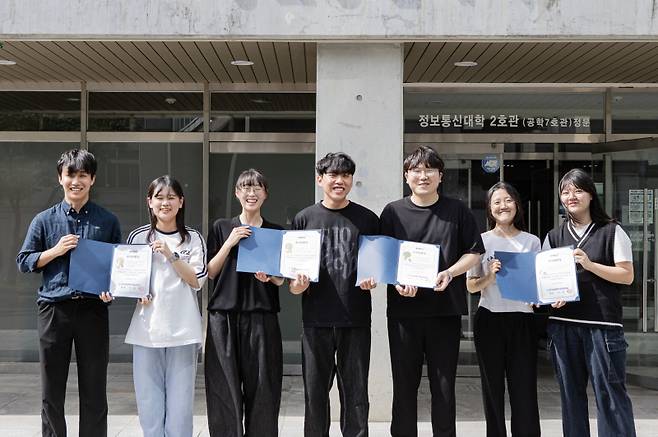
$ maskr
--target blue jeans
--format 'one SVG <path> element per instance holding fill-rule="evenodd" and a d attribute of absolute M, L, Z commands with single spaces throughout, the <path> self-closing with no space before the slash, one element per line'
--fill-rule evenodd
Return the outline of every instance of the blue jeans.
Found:
<path fill-rule="evenodd" d="M 549 347 L 560 388 L 564 437 L 585 437 L 590 435 L 587 393 L 588 378 L 591 382 L 596 399 L 598 432 L 599 437 L 636 437 L 631 400 L 627 393 L 625 383 L 625 365 L 627 345 L 622 328 L 598 328 L 572 323 L 549 322 L 548 329 Z"/>
<path fill-rule="evenodd" d="M 193 422 L 194 390 L 199 344 L 191 344 L 186 346 L 155 348 L 133 345 L 133 375 L 139 419 L 145 437 L 193 437 Z"/>

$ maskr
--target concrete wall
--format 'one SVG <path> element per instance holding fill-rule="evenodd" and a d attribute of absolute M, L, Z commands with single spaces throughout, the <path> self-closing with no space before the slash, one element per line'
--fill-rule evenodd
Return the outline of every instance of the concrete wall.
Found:
<path fill-rule="evenodd" d="M 344 151 L 355 160 L 357 167 L 350 199 L 369 208 L 379 215 L 386 204 L 402 196 L 402 165 L 403 139 L 402 94 L 403 54 L 401 44 L 340 44 L 324 43 L 318 45 L 316 156 L 321 157 L 330 152 Z M 369 386 L 371 421 L 389 421 L 391 412 L 392 386 L 386 320 L 386 285 L 380 285 L 372 291 L 372 341 Z M 334 388 L 332 398 L 332 414 L 338 419 L 338 397 Z M 322 199 L 318 189 L 317 199 Z"/>
<path fill-rule="evenodd" d="M 654 0 L 312 0 L 198 0 L 192 1 L 170 0 L 1 0 L 0 5 L 0 39 L 25 38 L 129 38 L 288 39 L 316 40 L 325 39 L 390 39 L 518 37 L 565 37 L 578 36 L 596 38 L 655 38 L 658 34 L 658 3 Z"/>

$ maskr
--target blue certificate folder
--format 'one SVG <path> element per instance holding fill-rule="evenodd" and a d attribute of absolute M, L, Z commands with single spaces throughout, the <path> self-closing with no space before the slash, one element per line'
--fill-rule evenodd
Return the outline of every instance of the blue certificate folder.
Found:
<path fill-rule="evenodd" d="M 536 256 L 536 252 L 508 252 L 496 251 L 493 256 L 501 262 L 501 268 L 496 275 L 496 281 L 502 297 L 507 299 L 529 303 L 539 303 L 536 281 L 536 266 L 535 262 Z"/>
<path fill-rule="evenodd" d="M 405 241 L 386 236 L 360 236 L 359 241 L 359 245 L 357 271 L 357 280 L 356 285 L 369 278 L 373 277 L 377 283 L 398 284 L 397 277 L 400 249 L 400 245 Z"/>
<path fill-rule="evenodd" d="M 237 265 L 236 270 L 239 272 L 249 272 L 253 273 L 261 271 L 269 275 L 282 277 L 280 270 L 280 263 L 283 234 L 282 230 L 253 227 L 250 227 L 252 233 L 250 237 L 242 239 L 239 244 Z"/>
<path fill-rule="evenodd" d="M 537 288 L 536 267 L 536 258 L 539 253 L 533 252 L 511 252 L 495 251 L 493 256 L 501 262 L 501 268 L 496 275 L 496 283 L 500 291 L 502 297 L 507 299 L 529 303 L 541 304 Z"/>
<path fill-rule="evenodd" d="M 80 239 L 75 249 L 71 251 L 69 270 L 69 278 L 68 285 L 71 289 L 100 295 L 101 293 L 110 290 L 110 280 L 114 250 L 117 245 L 88 239 Z"/>
<path fill-rule="evenodd" d="M 283 237 L 286 233 L 295 231 L 280 230 L 254 227 L 250 227 L 252 232 L 250 237 L 242 239 L 239 244 L 237 265 L 235 269 L 239 272 L 248 272 L 253 273 L 261 271 L 269 275 L 281 277 L 285 276 L 281 271 L 281 256 Z M 310 278 L 311 282 L 317 282 L 318 278 Z"/>

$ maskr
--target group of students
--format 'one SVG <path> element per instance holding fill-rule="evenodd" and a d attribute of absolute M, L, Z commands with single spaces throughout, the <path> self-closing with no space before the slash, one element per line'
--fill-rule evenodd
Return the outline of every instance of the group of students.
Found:
<path fill-rule="evenodd" d="M 488 437 L 506 436 L 504 395 L 506 378 L 512 410 L 512 436 L 540 436 L 537 400 L 537 333 L 530 305 L 502 298 L 495 281 L 502 263 L 494 257 L 495 251 L 539 252 L 540 239 L 524 231 L 522 204 L 518 193 L 509 183 L 496 183 L 487 193 L 488 232 L 480 235 L 472 212 L 461 202 L 438 193 L 445 165 L 435 150 L 424 145 L 405 158 L 403 172 L 412 194 L 387 205 L 379 216 L 348 198 L 357 166 L 345 153 L 329 153 L 316 163 L 316 179 L 323 192 L 323 200 L 300 211 L 293 219 L 292 230 L 321 229 L 322 241 L 319 281 L 313 283 L 302 273 L 289 281 L 290 292 L 302 295 L 303 320 L 302 351 L 305 409 L 304 436 L 328 437 L 330 422 L 329 393 L 335 377 L 340 394 L 340 426 L 343 437 L 368 436 L 368 378 L 370 359 L 371 291 L 378 285 L 373 277 L 355 285 L 359 235 L 384 235 L 397 239 L 441 245 L 440 262 L 435 289 L 399 284 L 387 286 L 387 312 L 393 394 L 391 436 L 396 437 L 417 436 L 417 394 L 425 362 L 431 390 L 431 416 L 433 436 L 456 436 L 455 382 L 461 334 L 461 316 L 467 312 L 466 292 L 482 292 L 473 332 L 481 373 Z M 208 276 L 215 281 L 210 290 L 204 366 L 208 422 L 210 436 L 277 436 L 282 383 L 282 344 L 278 318 L 280 308 L 278 289 L 285 279 L 258 272 L 254 274 L 236 271 L 239 241 L 250 236 L 250 227 L 283 229 L 262 217 L 261 208 L 268 196 L 268 184 L 262 174 L 253 168 L 240 173 L 234 191 L 243 209 L 237 217 L 216 220 L 206 239 L 184 224 L 185 199 L 179 182 L 168 176 L 158 177 L 147 189 L 150 223 L 131 231 L 127 244 L 149 244 L 154 252 L 150 291 L 137 303 L 125 341 L 133 346 L 133 372 L 139 419 L 145 436 L 191 436 L 197 356 L 203 337 L 197 294 Z M 635 436 L 632 407 L 625 385 L 625 350 L 619 285 L 633 281 L 632 253 L 629 236 L 602 210 L 591 176 L 578 168 L 567 173 L 559 183 L 560 197 L 569 219 L 548 234 L 543 249 L 572 245 L 577 269 L 580 301 L 553 303 L 548 325 L 549 346 L 561 392 L 564 436 L 580 437 L 589 435 L 586 387 L 590 379 L 597 399 L 599 436 Z M 89 200 L 97 165 L 92 154 L 82 149 L 65 152 L 56 165 L 65 200 L 35 216 L 16 261 L 21 271 L 43 272 L 38 301 L 38 325 L 42 383 L 42 428 L 44 436 L 65 436 L 64 402 L 72 345 L 76 353 L 80 401 L 80 436 L 103 437 L 107 432 L 106 374 L 108 361 L 108 292 L 97 296 L 68 288 L 68 260 L 80 237 L 119 244 L 121 237 L 117 217 Z"/>

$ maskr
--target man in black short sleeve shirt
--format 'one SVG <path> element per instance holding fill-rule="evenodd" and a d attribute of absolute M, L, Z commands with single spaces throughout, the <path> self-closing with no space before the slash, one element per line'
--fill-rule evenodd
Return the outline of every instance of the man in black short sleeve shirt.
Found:
<path fill-rule="evenodd" d="M 478 262 L 484 247 L 473 215 L 462 202 L 438 194 L 438 187 L 442 179 L 443 162 L 433 149 L 422 145 L 404 160 L 405 179 L 412 191 L 412 195 L 388 204 L 381 214 L 381 233 L 398 239 L 440 245 L 440 258 L 437 285 L 434 289 L 422 288 L 406 285 L 389 285 L 387 289 L 387 317 L 393 381 L 393 399 L 391 435 L 395 437 L 417 436 L 417 392 L 422 372 L 422 365 L 426 359 L 432 395 L 431 417 L 434 436 L 455 436 L 455 381 L 461 330 L 461 315 L 467 314 L 466 288 L 463 274 Z"/>
<path fill-rule="evenodd" d="M 372 287 L 367 284 L 355 286 L 359 236 L 377 234 L 379 230 L 378 218 L 372 211 L 347 199 L 356 166 L 348 155 L 341 153 L 331 153 L 319 160 L 316 166 L 318 184 L 323 188 L 323 200 L 303 210 L 296 215 L 292 224 L 293 230 L 322 229 L 322 248 L 318 283 L 309 283 L 308 277 L 301 275 L 290 283 L 291 293 L 302 294 L 303 320 L 303 334 L 302 353 L 305 396 L 305 416 L 304 437 L 323 437 L 329 435 L 329 391 L 336 373 L 341 400 L 341 430 L 344 437 L 366 437 L 368 433 L 368 377 L 370 354 L 371 299 L 369 291 Z"/>

